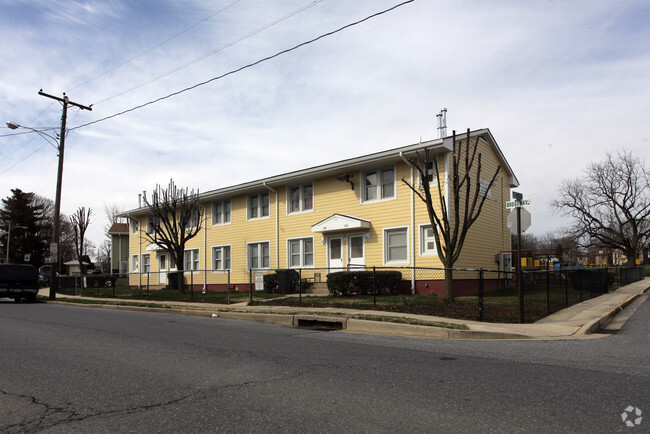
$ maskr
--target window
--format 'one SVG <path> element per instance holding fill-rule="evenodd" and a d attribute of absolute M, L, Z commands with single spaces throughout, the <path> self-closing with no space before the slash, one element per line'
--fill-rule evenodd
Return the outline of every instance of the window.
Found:
<path fill-rule="evenodd" d="M 491 199 L 491 189 L 488 189 L 489 183 L 489 182 L 482 180 L 480 180 L 479 185 L 479 195 L 482 196 L 486 196 L 487 199 Z"/>
<path fill-rule="evenodd" d="M 132 271 L 135 272 L 139 271 L 139 259 L 137 255 L 133 255 L 132 258 Z"/>
<path fill-rule="evenodd" d="M 231 201 L 229 200 L 217 201 L 212 202 L 212 225 L 226 224 L 231 222 Z"/>
<path fill-rule="evenodd" d="M 429 186 L 438 186 L 438 176 L 437 172 L 438 168 L 437 160 L 437 156 L 435 156 L 433 161 L 425 161 L 426 174 L 429 181 Z M 420 180 L 420 187 L 422 187 L 422 183 Z M 434 167 L 434 163 L 436 163 L 435 165 Z"/>
<path fill-rule="evenodd" d="M 199 270 L 199 249 L 189 249 L 184 251 L 184 271 L 195 271 Z"/>
<path fill-rule="evenodd" d="M 313 184 L 305 184 L 307 185 L 294 186 L 289 188 L 288 213 L 293 213 L 313 210 Z"/>
<path fill-rule="evenodd" d="M 248 245 L 248 261 L 249 269 L 269 268 L 270 264 L 270 248 L 268 242 L 261 242 L 259 243 L 253 243 Z"/>
<path fill-rule="evenodd" d="M 150 254 L 143 254 L 142 257 L 143 272 L 146 273 L 150 273 L 151 269 L 151 258 Z"/>
<path fill-rule="evenodd" d="M 130 220 L 131 224 L 131 230 L 133 234 L 137 234 L 139 230 L 139 221 L 136 219 L 132 219 Z"/>
<path fill-rule="evenodd" d="M 408 233 L 407 228 L 400 228 L 396 229 L 384 230 L 385 263 L 391 264 L 397 263 L 402 264 L 408 263 Z"/>
<path fill-rule="evenodd" d="M 191 209 L 191 214 L 188 223 L 188 229 L 191 228 L 195 228 L 199 226 L 200 217 L 201 217 L 200 209 L 198 207 Z"/>
<path fill-rule="evenodd" d="M 395 174 L 393 168 L 387 168 L 366 172 L 363 177 L 364 185 L 364 194 L 363 201 L 369 201 L 391 198 L 395 198 Z"/>
<path fill-rule="evenodd" d="M 436 244 L 433 229 L 431 225 L 421 225 L 420 228 L 420 255 L 437 255 Z"/>
<path fill-rule="evenodd" d="M 248 219 L 253 219 L 267 217 L 269 216 L 269 192 L 263 192 L 248 197 Z"/>
<path fill-rule="evenodd" d="M 309 267 L 314 265 L 314 249 L 313 238 L 309 238 L 292 240 L 288 241 L 288 259 L 289 267 Z"/>
<path fill-rule="evenodd" d="M 231 250 L 230 246 L 218 246 L 213 248 L 212 252 L 213 262 L 213 271 L 225 271 L 231 269 Z"/>
<path fill-rule="evenodd" d="M 149 234 L 153 234 L 157 231 L 156 230 L 159 225 L 159 219 L 155 217 L 151 214 L 147 216 L 147 224 L 146 233 Z"/>

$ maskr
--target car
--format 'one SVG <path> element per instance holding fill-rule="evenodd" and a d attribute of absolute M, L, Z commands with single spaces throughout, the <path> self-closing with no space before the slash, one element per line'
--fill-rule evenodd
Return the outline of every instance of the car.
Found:
<path fill-rule="evenodd" d="M 0 298 L 7 297 L 12 298 L 17 302 L 24 299 L 32 303 L 36 301 L 36 296 L 39 290 L 40 285 L 39 274 L 37 270 L 33 265 L 25 264 L 0 264 Z"/>

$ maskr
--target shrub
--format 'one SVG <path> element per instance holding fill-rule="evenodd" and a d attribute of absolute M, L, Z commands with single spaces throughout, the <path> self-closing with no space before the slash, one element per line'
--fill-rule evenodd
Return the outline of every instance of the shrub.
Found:
<path fill-rule="evenodd" d="M 331 295 L 343 295 L 343 296 L 355 294 L 360 295 L 369 295 L 373 293 L 373 281 L 374 281 L 377 294 L 390 294 L 394 295 L 399 293 L 402 277 L 401 271 L 344 271 L 342 272 L 331 273 L 327 275 L 327 283 L 328 289 Z"/>

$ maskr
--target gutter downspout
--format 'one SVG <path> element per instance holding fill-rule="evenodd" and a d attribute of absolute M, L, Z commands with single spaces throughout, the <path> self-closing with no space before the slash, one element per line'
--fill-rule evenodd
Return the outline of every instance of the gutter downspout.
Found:
<path fill-rule="evenodd" d="M 416 235 L 414 230 L 415 224 L 415 209 L 414 211 L 415 203 L 415 194 L 411 189 L 411 211 L 410 209 L 411 217 L 411 250 L 413 267 L 417 266 L 416 265 L 416 258 L 415 239 Z M 413 186 L 414 180 L 414 169 L 412 164 L 404 157 L 403 152 L 400 151 L 399 156 L 407 165 L 410 169 L 410 180 L 411 186 Z M 415 293 L 415 273 L 412 273 L 411 278 L 411 291 L 414 296 Z"/>
<path fill-rule="evenodd" d="M 204 225 L 203 229 L 204 235 L 204 255 L 203 253 L 204 259 L 204 279 L 202 292 L 205 294 L 207 289 L 207 208 L 208 207 L 204 208 Z"/>
<path fill-rule="evenodd" d="M 279 265 L 279 196 L 277 191 L 267 185 L 266 181 L 264 181 L 263 186 L 275 194 L 275 205 L 276 211 L 275 209 L 276 218 L 275 229 L 276 259 L 276 269 L 280 268 Z"/>

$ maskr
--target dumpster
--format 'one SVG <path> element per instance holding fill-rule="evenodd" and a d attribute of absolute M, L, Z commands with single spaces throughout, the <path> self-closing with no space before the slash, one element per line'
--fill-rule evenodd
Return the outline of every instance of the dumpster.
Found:
<path fill-rule="evenodd" d="M 278 285 L 278 293 L 283 294 L 290 294 L 295 292 L 295 287 L 299 279 L 297 271 L 290 269 L 275 269 Z"/>

